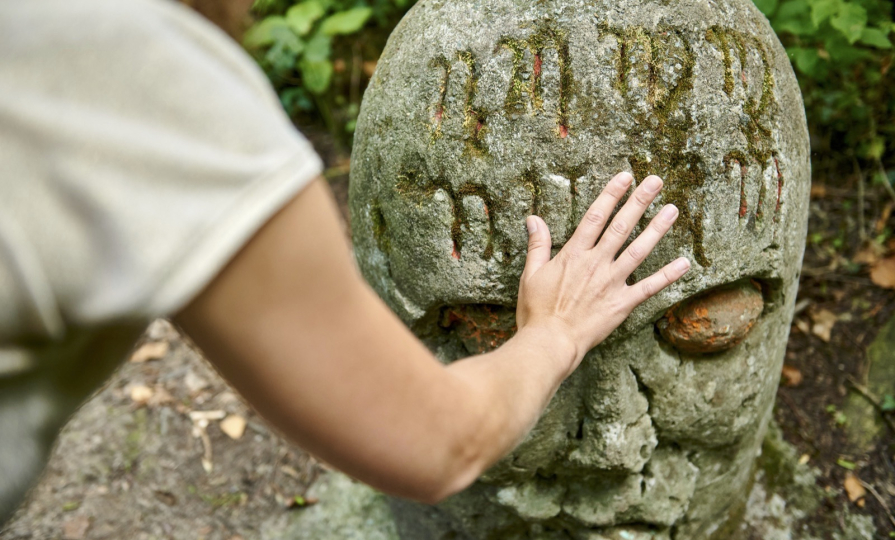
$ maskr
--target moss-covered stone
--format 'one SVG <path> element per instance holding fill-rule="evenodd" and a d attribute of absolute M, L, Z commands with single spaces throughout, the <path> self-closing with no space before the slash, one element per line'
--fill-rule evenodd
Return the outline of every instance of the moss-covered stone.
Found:
<path fill-rule="evenodd" d="M 580 368 L 564 383 L 531 435 L 469 490 L 435 508 L 393 503 L 402 538 L 509 539 L 647 538 L 702 540 L 739 527 L 780 371 L 794 301 L 806 227 L 809 180 L 808 138 L 798 88 L 786 55 L 766 21 L 749 0 L 704 0 L 658 3 L 641 0 L 420 0 L 390 38 L 361 108 L 352 160 L 350 203 L 357 259 L 367 280 L 442 361 L 449 362 L 499 346 L 515 332 L 514 308 L 527 248 L 526 216 L 540 214 L 551 229 L 554 249 L 561 249 L 600 190 L 619 170 L 631 170 L 639 181 L 651 173 L 664 177 L 665 189 L 635 230 L 641 230 L 662 204 L 673 203 L 681 210 L 674 230 L 632 276 L 632 282 L 651 274 L 678 256 L 690 257 L 694 267 L 686 278 L 640 306 L 605 342 L 587 354 Z M 742 280 L 754 280 L 762 289 L 763 310 L 744 337 L 703 353 L 677 350 L 653 326 L 671 306 L 701 292 Z"/>

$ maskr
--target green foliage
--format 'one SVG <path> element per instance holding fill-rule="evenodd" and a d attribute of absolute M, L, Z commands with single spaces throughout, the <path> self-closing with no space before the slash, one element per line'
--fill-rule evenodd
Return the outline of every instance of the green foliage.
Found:
<path fill-rule="evenodd" d="M 892 20 L 893 6 L 891 0 L 754 0 L 755 4 L 768 18 L 784 45 L 796 71 L 802 91 L 812 138 L 813 149 L 851 168 L 852 159 L 866 160 L 881 171 L 895 164 L 892 155 L 895 148 L 895 85 L 892 78 L 894 24 Z"/>
<path fill-rule="evenodd" d="M 256 0 L 253 6 L 256 22 L 244 35 L 243 45 L 256 59 L 272 81 L 286 110 L 292 115 L 319 115 L 335 136 L 353 133 L 359 108 L 360 95 L 369 75 L 369 70 L 379 55 L 389 33 L 414 0 Z"/>
<path fill-rule="evenodd" d="M 853 159 L 868 161 L 875 183 L 895 183 L 895 103 L 895 83 L 891 69 L 895 63 L 893 0 L 753 0 L 758 8 L 767 16 L 784 45 L 797 74 L 805 102 L 815 157 L 830 158 L 842 168 L 853 170 Z M 416 0 L 256 0 L 253 9 L 258 22 L 245 33 L 244 46 L 253 54 L 272 81 L 286 110 L 292 115 L 315 115 L 324 121 L 334 135 L 347 136 L 353 132 L 363 88 L 392 28 Z"/>

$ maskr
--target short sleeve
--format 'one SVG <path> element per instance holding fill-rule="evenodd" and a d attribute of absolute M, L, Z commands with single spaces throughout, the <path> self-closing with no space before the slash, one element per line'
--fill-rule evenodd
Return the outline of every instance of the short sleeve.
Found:
<path fill-rule="evenodd" d="M 0 342 L 21 335 L 53 335 L 66 325 L 91 326 L 118 320 L 146 320 L 176 311 L 201 290 L 268 219 L 321 171 L 321 160 L 289 121 L 264 75 L 235 42 L 187 8 L 165 0 L 43 0 L 39 2 L 3 3 L 0 7 L 0 216 Z"/>

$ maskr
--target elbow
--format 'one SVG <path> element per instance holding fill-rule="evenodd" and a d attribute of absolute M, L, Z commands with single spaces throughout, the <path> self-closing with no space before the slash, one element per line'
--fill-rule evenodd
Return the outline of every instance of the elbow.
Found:
<path fill-rule="evenodd" d="M 431 487 L 418 495 L 420 496 L 415 498 L 417 501 L 428 505 L 435 505 L 440 503 L 451 496 L 456 494 L 462 491 L 471 485 L 480 475 L 482 471 L 477 468 L 470 468 L 468 469 L 459 471 L 453 474 L 447 475 L 444 478 L 432 483 Z"/>
<path fill-rule="evenodd" d="M 472 485 L 486 469 L 490 463 L 481 441 L 474 437 L 458 439 L 454 444 L 447 444 L 439 466 L 434 467 L 432 471 L 439 471 L 423 483 L 426 487 L 414 494 L 410 498 L 428 505 L 438 504 L 451 496 L 460 492 Z"/>

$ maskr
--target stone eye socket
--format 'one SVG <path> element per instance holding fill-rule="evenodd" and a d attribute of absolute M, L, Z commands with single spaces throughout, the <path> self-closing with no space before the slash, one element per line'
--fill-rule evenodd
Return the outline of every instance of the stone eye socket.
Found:
<path fill-rule="evenodd" d="M 670 308 L 656 324 L 659 332 L 666 341 L 682 352 L 702 354 L 721 352 L 731 348 L 742 342 L 764 310 L 764 301 L 761 285 L 754 280 L 745 279 L 709 290 L 686 299 Z"/>

